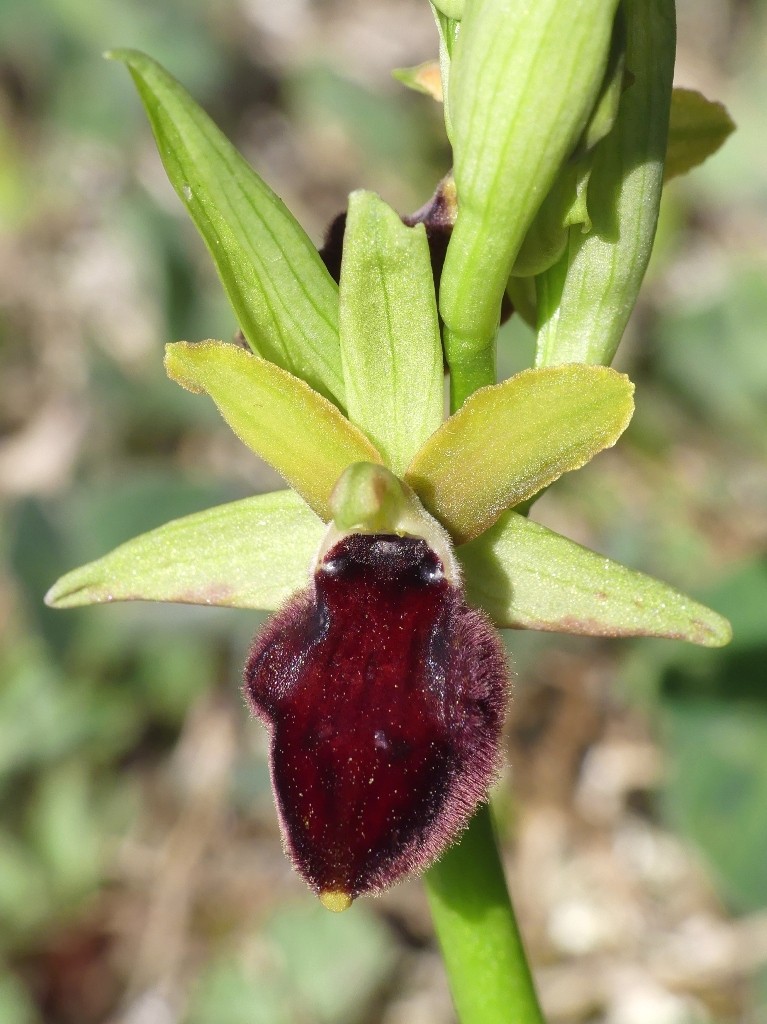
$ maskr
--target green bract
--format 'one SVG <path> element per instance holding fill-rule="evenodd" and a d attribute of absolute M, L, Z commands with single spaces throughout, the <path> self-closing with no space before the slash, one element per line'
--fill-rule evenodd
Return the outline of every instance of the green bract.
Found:
<path fill-rule="evenodd" d="M 184 387 L 210 396 L 238 437 L 279 472 L 293 489 L 220 506 L 167 524 L 62 577 L 46 597 L 54 607 L 140 599 L 271 609 L 306 584 L 310 565 L 332 518 L 338 529 L 387 530 L 428 535 L 449 560 L 452 537 L 469 600 L 485 610 L 497 625 L 612 636 L 665 635 L 711 646 L 727 642 L 729 626 L 722 618 L 659 582 L 627 569 L 528 521 L 512 509 L 616 441 L 631 418 L 633 384 L 608 367 L 574 364 L 527 370 L 497 385 L 487 376 L 487 347 L 478 349 L 481 388 L 443 423 L 442 347 L 424 227 L 408 228 L 378 196 L 358 191 L 350 201 L 339 294 L 299 226 L 175 81 L 149 59 L 131 51 L 117 54 L 130 65 L 154 128 L 167 170 L 213 253 L 244 332 L 261 356 L 219 341 L 168 345 L 165 368 Z M 466 5 L 452 74 L 458 113 L 459 164 L 464 183 L 445 294 L 447 311 L 460 292 L 478 314 L 484 346 L 501 284 L 538 203 L 587 120 L 604 72 L 614 4 L 547 2 L 531 13 L 524 32 L 511 20 L 512 3 Z M 499 125 L 480 115 L 501 85 L 510 89 L 518 121 L 505 108 Z M 506 211 L 481 159 L 465 148 L 480 144 L 510 189 Z M 572 103 L 556 81 L 541 106 L 547 59 L 567 78 Z M 503 256 L 485 208 L 496 209 L 513 240 Z M 492 260 L 472 249 L 477 239 L 492 236 Z M 526 146 L 543 187 L 521 166 Z M 346 404 L 348 418 L 321 391 Z M 649 103 L 639 81 L 634 100 Z M 477 48 L 493 41 L 484 63 Z M 535 60 L 526 31 L 538 41 Z M 639 45 L 629 32 L 629 57 Z M 509 186 L 519 175 L 522 192 Z M 579 19 L 588 16 L 588 34 Z"/>
<path fill-rule="evenodd" d="M 245 338 L 256 353 L 302 377 L 314 388 L 343 406 L 343 387 L 338 334 L 338 291 L 309 238 L 278 196 L 261 179 L 177 81 L 149 57 L 134 50 L 114 50 L 107 55 L 126 63 L 144 103 L 168 177 L 207 245 Z"/>
<path fill-rule="evenodd" d="M 587 123 L 605 74 L 617 0 L 540 0 L 521 9 L 516 0 L 496 0 L 490 3 L 471 3 L 465 8 L 450 66 L 448 96 L 453 135 L 454 169 L 459 209 L 442 276 L 440 311 L 445 323 L 446 357 L 453 373 L 452 384 L 455 404 L 486 381 L 503 293 L 515 259 L 532 220 Z"/>
<path fill-rule="evenodd" d="M 621 96 L 617 120 L 608 134 L 595 148 L 588 186 L 589 229 L 585 234 L 580 225 L 570 227 L 566 247 L 560 261 L 536 279 L 538 331 L 536 365 L 550 365 L 573 362 L 610 364 L 637 297 L 653 245 L 662 188 L 675 50 L 673 6 L 666 0 L 623 0 L 626 23 L 626 66 L 632 80 Z"/>

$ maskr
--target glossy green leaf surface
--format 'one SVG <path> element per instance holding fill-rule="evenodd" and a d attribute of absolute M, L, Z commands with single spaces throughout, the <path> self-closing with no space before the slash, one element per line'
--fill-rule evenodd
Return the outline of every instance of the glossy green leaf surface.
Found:
<path fill-rule="evenodd" d="M 732 632 L 726 619 L 666 584 L 590 550 L 510 510 L 484 534 L 456 551 L 464 570 L 468 601 L 484 609 L 498 626 L 613 637 L 646 636 L 675 638 L 706 646 L 721 646 L 729 642 Z"/>
<path fill-rule="evenodd" d="M 610 364 L 635 303 L 649 259 L 655 234 L 662 186 L 675 53 L 674 6 L 666 0 L 625 0 L 626 38 L 626 66 L 633 80 L 622 94 L 617 120 L 608 136 L 595 148 L 588 192 L 588 209 L 592 225 L 587 235 L 577 226 L 570 229 L 567 247 L 560 261 L 537 279 L 538 313 L 537 366 L 576 362 Z"/>
<path fill-rule="evenodd" d="M 633 386 L 627 377 L 608 368 L 573 365 L 525 371 L 502 383 L 476 392 L 427 442 L 408 469 L 406 479 L 429 511 L 444 524 L 458 544 L 487 530 L 503 511 L 532 496 L 566 472 L 581 467 L 599 451 L 614 444 L 627 425 L 633 412 Z"/>
<path fill-rule="evenodd" d="M 105 556 L 62 576 L 46 595 L 46 604 L 61 608 L 116 601 L 143 600 L 225 606 L 268 610 L 277 608 L 293 592 L 306 585 L 312 558 L 319 546 L 326 526 L 294 492 L 286 490 L 233 502 L 180 518 L 126 542 Z"/>
<path fill-rule="evenodd" d="M 735 125 L 722 103 L 711 101 L 695 90 L 676 88 L 672 94 L 668 141 L 664 176 L 666 180 L 685 173 L 700 164 L 717 151 L 735 129 Z"/>
<path fill-rule="evenodd" d="M 443 417 L 443 374 L 442 351 L 428 242 L 423 225 L 406 227 L 397 213 L 373 193 L 360 191 L 350 196 L 345 234 L 340 287 L 340 337 L 348 418 L 369 436 L 394 472 L 401 475 L 426 439 L 439 427 Z"/>
<path fill-rule="evenodd" d="M 280 198 L 268 187 L 173 76 L 150 58 L 134 50 L 116 50 L 108 55 L 127 64 L 146 109 L 168 177 L 206 243 L 243 332 L 254 351 L 307 381 L 310 385 L 343 407 L 343 388 L 337 325 L 338 305 L 337 289 L 312 243 Z"/>
<path fill-rule="evenodd" d="M 472 3 L 465 8 L 452 58 L 448 96 L 453 130 L 454 170 L 459 200 L 459 213 L 447 254 L 441 282 L 440 310 L 446 326 L 446 352 L 451 370 L 491 344 L 496 330 L 501 300 L 517 252 L 537 210 L 585 126 L 604 78 L 617 0 L 543 0 L 525 6 L 523 17 L 515 0 L 498 0 L 492 3 Z"/>
<path fill-rule="evenodd" d="M 225 420 L 240 440 L 276 469 L 320 517 L 327 521 L 330 517 L 328 499 L 334 485 L 345 468 L 353 462 L 381 462 L 381 457 L 369 440 L 343 416 L 333 404 L 311 389 L 306 383 L 270 362 L 256 356 L 237 346 L 216 341 L 194 343 L 178 342 L 167 346 L 165 364 L 169 377 L 195 393 L 207 393 L 215 402 Z"/>

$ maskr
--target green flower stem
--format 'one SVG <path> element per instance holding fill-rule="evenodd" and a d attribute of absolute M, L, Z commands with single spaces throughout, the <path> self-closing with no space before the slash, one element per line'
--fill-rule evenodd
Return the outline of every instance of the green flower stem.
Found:
<path fill-rule="evenodd" d="M 455 412 L 472 393 L 482 387 L 494 384 L 496 380 L 496 365 L 495 342 L 478 351 L 462 350 L 462 346 L 456 344 L 456 340 L 445 324 L 443 335 L 444 347 L 450 374 L 450 397 L 451 411 Z"/>
<path fill-rule="evenodd" d="M 453 997 L 461 1024 L 545 1024 L 543 1018 L 505 881 L 489 807 L 485 805 L 477 813 L 458 844 L 452 847 L 426 874 L 425 883 L 432 914 L 443 955 Z"/>
<path fill-rule="evenodd" d="M 424 876 L 425 886 L 453 997 L 461 1024 L 544 1024 L 533 982 L 508 891 L 489 806 L 485 804 L 477 811 L 464 834 Z M 474 359 L 450 361 L 450 344 L 445 338 L 451 377 L 451 412 L 455 412 L 475 390 L 495 383 L 495 343 Z"/>

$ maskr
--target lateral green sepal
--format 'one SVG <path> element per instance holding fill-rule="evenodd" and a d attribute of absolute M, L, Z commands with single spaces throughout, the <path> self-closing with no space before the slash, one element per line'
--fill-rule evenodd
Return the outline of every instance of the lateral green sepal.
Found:
<path fill-rule="evenodd" d="M 105 556 L 65 574 L 50 588 L 45 599 L 49 607 L 64 608 L 117 601 L 140 600 L 274 610 L 291 594 L 307 584 L 310 563 L 325 533 L 325 525 L 294 492 L 286 490 L 244 499 L 177 519 L 124 543 Z"/>
<path fill-rule="evenodd" d="M 710 647 L 724 646 L 732 637 L 728 620 L 664 583 L 588 549 L 510 510 L 486 533 L 456 550 L 463 569 L 468 600 L 488 613 L 497 626 L 611 637 L 649 636 L 679 639 Z"/>

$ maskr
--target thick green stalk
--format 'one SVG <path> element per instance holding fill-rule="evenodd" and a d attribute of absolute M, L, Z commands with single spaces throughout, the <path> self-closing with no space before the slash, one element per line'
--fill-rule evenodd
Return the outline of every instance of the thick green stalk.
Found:
<path fill-rule="evenodd" d="M 489 807 L 484 805 L 477 813 L 458 844 L 450 849 L 426 874 L 425 881 L 429 901 L 459 1019 L 464 1024 L 545 1024 L 537 997 L 505 881 Z"/>
<path fill-rule="evenodd" d="M 459 842 L 448 850 L 427 872 L 424 879 L 433 919 L 443 956 L 451 990 L 461 1024 L 544 1024 L 506 883 L 489 807 L 485 805 L 478 810 Z M 494 342 L 480 359 L 451 365 L 451 412 L 455 412 L 475 390 L 495 383 L 495 346 Z"/>
<path fill-rule="evenodd" d="M 445 325 L 443 337 L 446 356 L 450 371 L 450 399 L 451 411 L 455 412 L 471 394 L 479 388 L 496 383 L 496 355 L 494 338 L 489 346 L 474 353 L 466 353 L 454 352 L 450 330 Z"/>

